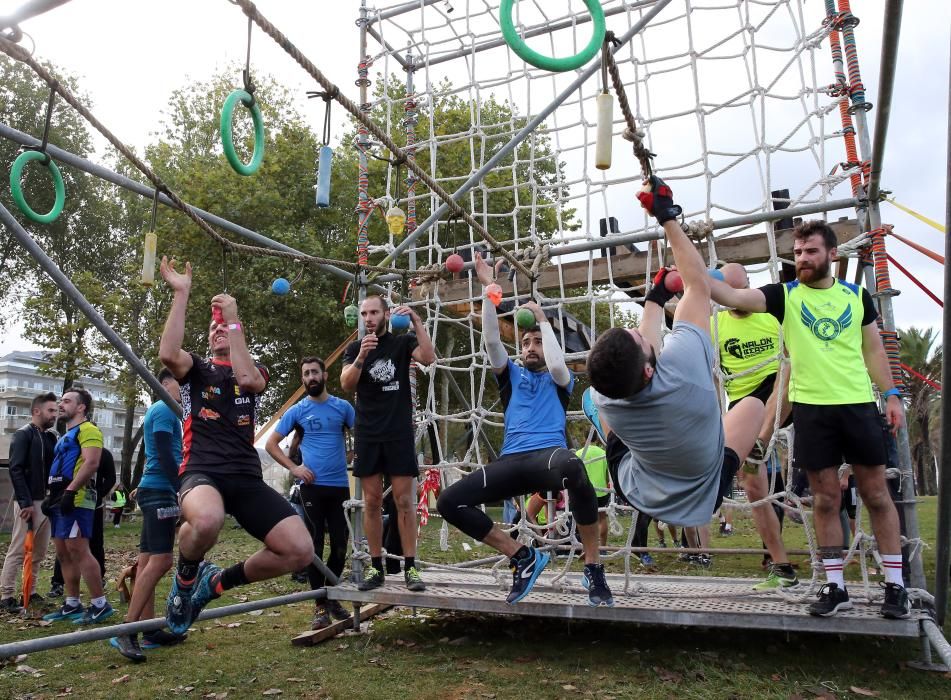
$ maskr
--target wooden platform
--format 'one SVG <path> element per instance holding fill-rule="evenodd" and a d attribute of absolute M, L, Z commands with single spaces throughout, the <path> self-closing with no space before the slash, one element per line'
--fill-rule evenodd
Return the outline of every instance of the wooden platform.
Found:
<path fill-rule="evenodd" d="M 570 574 L 571 592 L 562 592 L 551 587 L 552 574 L 544 573 L 533 590 L 524 600 L 513 606 L 505 602 L 506 592 L 486 570 L 467 572 L 443 572 L 428 570 L 423 573 L 429 590 L 421 593 L 407 592 L 401 577 L 389 576 L 385 587 L 361 593 L 352 582 L 328 588 L 328 598 L 364 604 L 375 603 L 401 606 L 568 619 L 586 619 L 664 625 L 866 635 L 915 638 L 922 634 L 919 621 L 928 616 L 922 611 L 914 610 L 908 620 L 887 620 L 879 615 L 880 602 L 869 604 L 861 595 L 861 587 L 854 584 L 850 593 L 854 608 L 829 619 L 807 615 L 805 603 L 790 602 L 778 594 L 754 592 L 751 587 L 763 579 L 632 575 L 632 589 L 640 592 L 623 594 L 624 575 L 608 575 L 608 581 L 615 595 L 615 607 L 589 607 L 577 573 Z"/>

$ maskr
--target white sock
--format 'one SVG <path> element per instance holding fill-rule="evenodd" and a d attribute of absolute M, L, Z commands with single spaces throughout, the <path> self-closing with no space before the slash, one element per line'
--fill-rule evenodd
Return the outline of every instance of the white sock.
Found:
<path fill-rule="evenodd" d="M 902 569 L 902 558 L 901 554 L 887 555 L 882 553 L 881 557 L 883 564 L 886 583 L 891 583 L 903 586 Z"/>
<path fill-rule="evenodd" d="M 99 608 L 103 607 L 107 601 L 106 597 L 104 595 L 99 597 L 91 599 L 91 604 L 96 607 Z"/>
<path fill-rule="evenodd" d="M 827 559 L 823 558 L 822 561 L 826 574 L 827 583 L 833 583 L 837 584 L 839 588 L 845 588 L 843 572 L 844 563 L 842 558 Z"/>
<path fill-rule="evenodd" d="M 65 601 L 66 605 L 73 606 L 81 605 L 81 601 L 79 597 L 66 597 Z"/>

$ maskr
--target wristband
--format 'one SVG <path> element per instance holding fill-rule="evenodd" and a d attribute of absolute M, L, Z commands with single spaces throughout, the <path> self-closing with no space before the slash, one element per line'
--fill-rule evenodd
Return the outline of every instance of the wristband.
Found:
<path fill-rule="evenodd" d="M 882 393 L 883 398 L 887 398 L 891 396 L 896 396 L 900 398 L 902 393 L 895 387 L 893 387 Z"/>
<path fill-rule="evenodd" d="M 240 321 L 235 323 L 230 323 L 227 327 L 229 331 L 241 330 L 242 328 Z"/>

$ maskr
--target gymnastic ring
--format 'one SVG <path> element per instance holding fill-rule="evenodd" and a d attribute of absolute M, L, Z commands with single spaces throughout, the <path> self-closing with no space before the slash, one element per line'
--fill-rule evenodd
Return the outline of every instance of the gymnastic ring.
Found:
<path fill-rule="evenodd" d="M 38 223 L 47 224 L 53 222 L 62 212 L 65 202 L 65 185 L 62 175 L 55 162 L 45 152 L 34 150 L 26 150 L 16 158 L 10 171 L 10 181 L 11 193 L 14 201 L 22 212 L 30 219 Z M 27 202 L 21 186 L 21 178 L 22 172 L 27 163 L 36 160 L 44 161 L 51 173 L 53 178 L 55 194 L 54 203 L 51 209 L 45 214 L 40 214 L 33 210 Z"/>
<path fill-rule="evenodd" d="M 505 42 L 524 61 L 536 67 L 555 72 L 574 70 L 584 65 L 598 53 L 604 41 L 606 29 L 604 12 L 599 0 L 584 0 L 591 15 L 594 28 L 592 38 L 586 47 L 576 55 L 566 58 L 556 58 L 543 55 L 528 47 L 519 35 L 513 23 L 512 13 L 515 0 L 502 0 L 499 11 L 500 15 L 500 24 Z"/>
<path fill-rule="evenodd" d="M 237 173 L 247 176 L 257 171 L 263 161 L 265 142 L 265 132 L 262 116 L 258 105 L 251 94 L 241 89 L 236 89 L 226 98 L 221 112 L 220 127 L 223 149 L 228 162 Z M 233 139 L 233 121 L 235 108 L 239 101 L 248 107 L 252 117 L 254 132 L 254 148 L 250 161 L 246 164 L 241 161 L 235 150 Z"/>

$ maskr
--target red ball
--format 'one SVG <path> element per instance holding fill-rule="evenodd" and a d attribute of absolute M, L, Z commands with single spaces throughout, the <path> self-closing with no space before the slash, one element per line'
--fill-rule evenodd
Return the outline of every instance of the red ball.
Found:
<path fill-rule="evenodd" d="M 677 294 L 684 291 L 683 281 L 680 273 L 675 270 L 672 270 L 666 274 L 664 278 L 664 284 L 666 289 L 673 294 Z"/>
<path fill-rule="evenodd" d="M 447 257 L 445 261 L 445 266 L 446 270 L 452 273 L 457 273 L 461 272 L 464 266 L 464 259 L 458 254 L 454 253 Z"/>

